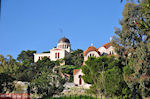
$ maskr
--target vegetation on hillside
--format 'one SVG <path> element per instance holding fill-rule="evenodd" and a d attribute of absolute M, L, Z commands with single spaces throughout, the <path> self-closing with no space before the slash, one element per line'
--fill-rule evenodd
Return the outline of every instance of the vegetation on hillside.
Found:
<path fill-rule="evenodd" d="M 84 66 L 81 67 L 82 71 L 85 75 L 82 77 L 86 83 L 91 84 L 89 92 L 99 95 L 114 96 L 121 99 L 142 99 L 150 97 L 150 37 L 150 0 L 141 0 L 137 3 L 131 2 L 126 4 L 124 10 L 122 14 L 123 15 L 123 19 L 119 21 L 121 28 L 116 28 L 112 43 L 119 57 L 111 56 L 102 56 L 97 58 L 95 57 L 91 57 L 86 61 Z M 12 92 L 14 88 L 13 81 L 17 80 L 18 81 L 22 81 L 29 82 L 31 86 L 31 94 L 38 94 L 40 97 L 51 96 L 58 94 L 63 90 L 63 84 L 67 81 L 61 77 L 59 70 L 64 74 L 68 74 L 71 76 L 73 76 L 73 70 L 78 68 L 82 65 L 83 61 L 83 51 L 80 49 L 74 51 L 68 56 L 64 58 L 66 65 L 61 67 L 60 64 L 60 60 L 54 62 L 49 59 L 45 57 L 41 60 L 34 63 L 33 57 L 36 52 L 31 50 L 23 51 L 18 55 L 17 60 L 13 59 L 11 55 L 6 56 L 0 55 L 0 93 Z M 71 82 L 73 77 L 71 78 Z M 132 1 L 128 0 L 126 1 Z"/>
<path fill-rule="evenodd" d="M 103 94 L 107 96 L 119 96 L 117 97 L 124 95 L 124 97 L 130 98 L 130 90 L 125 82 L 123 78 L 123 65 L 121 64 L 121 60 L 113 56 L 108 56 L 110 57 L 104 56 L 102 56 L 97 58 L 95 57 L 91 57 L 85 62 L 85 66 L 82 67 L 82 70 L 85 75 L 82 77 L 86 83 L 93 85 L 90 88 L 90 92 L 95 94 L 99 95 Z M 127 91 L 123 93 L 126 89 Z"/>
<path fill-rule="evenodd" d="M 123 15 L 123 19 L 120 21 L 121 29 L 117 28 L 115 34 L 116 32 L 116 36 L 113 38 L 113 42 L 116 49 L 116 51 L 124 61 L 121 63 L 125 65 L 124 70 L 124 79 L 128 85 L 132 90 L 132 96 L 135 98 L 141 98 L 150 97 L 150 61 L 149 63 L 150 57 L 150 0 L 141 0 L 139 3 L 139 4 L 132 3 L 128 3 L 126 4 L 122 15 Z"/>
<path fill-rule="evenodd" d="M 81 66 L 83 62 L 84 58 L 83 57 L 83 51 L 84 50 L 79 49 L 75 50 L 68 56 L 64 58 L 66 65 L 70 65 Z"/>

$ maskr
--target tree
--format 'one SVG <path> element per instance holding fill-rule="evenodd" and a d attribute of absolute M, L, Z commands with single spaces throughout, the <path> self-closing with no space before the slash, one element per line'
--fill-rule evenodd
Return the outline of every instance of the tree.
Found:
<path fill-rule="evenodd" d="M 118 59 L 113 56 L 109 57 L 106 56 L 102 56 L 97 58 L 93 57 L 89 58 L 85 63 L 86 65 L 82 67 L 82 71 L 84 74 L 83 78 L 86 83 L 91 84 L 92 84 L 91 88 L 90 88 L 92 92 L 96 93 L 94 94 L 99 94 L 104 93 L 106 95 L 110 95 L 121 96 L 123 93 L 122 91 L 127 88 L 128 90 L 128 92 L 130 92 L 127 85 L 124 80 L 123 78 L 122 71 L 123 65 L 121 64 L 121 60 Z M 125 93 L 123 94 L 127 95 L 127 93 Z M 126 97 L 129 97 L 129 93 L 128 96 Z"/>
<path fill-rule="evenodd" d="M 129 87 L 132 88 L 132 94 L 134 98 L 149 97 L 150 97 L 150 61 L 149 63 L 150 57 L 150 33 L 150 16 L 150 0 L 142 0 L 139 4 L 131 3 L 127 3 L 125 6 L 123 13 L 123 18 L 120 22 L 122 28 L 120 29 L 117 28 L 115 34 L 116 32 L 116 36 L 113 39 L 114 46 L 116 49 L 116 51 L 125 62 L 124 61 L 124 65 L 126 65 L 126 67 L 124 67 L 124 76 L 125 80 L 128 84 Z"/>
<path fill-rule="evenodd" d="M 83 50 L 79 49 L 75 50 L 68 56 L 64 58 L 66 65 L 72 65 L 81 66 L 83 62 Z"/>
<path fill-rule="evenodd" d="M 49 70 L 52 70 L 55 65 L 55 62 L 50 61 L 50 59 L 46 57 L 45 57 L 41 60 L 39 60 L 35 63 L 30 64 L 32 65 L 25 67 L 27 66 L 20 66 L 20 67 L 15 77 L 17 80 L 31 82 L 32 80 L 33 78 L 34 80 L 34 76 L 30 76 L 33 75 L 39 74 L 43 71 L 52 72 Z"/>
<path fill-rule="evenodd" d="M 79 69 L 80 67 L 80 66 L 66 65 L 62 66 L 60 66 L 57 68 L 56 69 L 58 73 L 61 72 L 64 74 L 66 74 L 70 76 L 68 77 L 69 79 L 68 78 L 69 82 L 73 82 L 73 70 L 75 69 Z"/>
<path fill-rule="evenodd" d="M 51 61 L 49 58 L 45 57 L 43 58 L 41 59 L 43 60 L 38 60 L 37 63 L 34 64 L 32 68 L 29 69 L 31 69 L 30 72 L 31 70 L 34 74 L 34 76 L 31 81 L 31 88 L 33 93 L 36 93 L 43 97 L 46 96 L 52 96 L 52 95 L 60 93 L 63 89 L 63 85 L 65 82 L 64 78 L 63 80 L 62 77 L 55 71 L 54 67 L 55 69 L 55 62 Z"/>
<path fill-rule="evenodd" d="M 37 78 L 33 79 L 31 83 L 31 86 L 33 93 L 37 93 L 39 95 L 43 97 L 48 96 L 53 96 L 55 94 L 59 94 L 62 90 L 63 92 L 63 85 L 65 82 L 64 78 L 63 80 L 62 77 L 55 73 L 51 72 L 52 73 L 48 72 L 44 72 L 44 71 L 39 74 L 41 75 L 36 75 Z"/>
<path fill-rule="evenodd" d="M 13 81 L 16 80 L 14 78 L 9 75 L 5 73 L 0 73 L 0 93 L 4 93 L 9 92 L 9 93 L 13 91 L 14 87 Z"/>
<path fill-rule="evenodd" d="M 30 66 L 33 62 L 34 64 L 34 53 L 36 53 L 36 51 L 32 50 L 28 50 L 26 51 L 24 50 L 18 55 L 17 60 L 23 64 L 21 65 L 28 66 Z"/>
<path fill-rule="evenodd" d="M 20 64 L 17 62 L 15 61 L 17 60 L 13 59 L 11 55 L 7 55 L 5 58 L 3 55 L 0 55 L 0 73 L 4 73 L 11 74 L 15 75 L 16 72 L 19 68 Z"/>

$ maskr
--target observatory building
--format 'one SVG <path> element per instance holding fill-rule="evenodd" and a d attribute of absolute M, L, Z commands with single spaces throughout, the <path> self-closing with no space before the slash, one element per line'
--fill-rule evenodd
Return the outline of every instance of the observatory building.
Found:
<path fill-rule="evenodd" d="M 37 62 L 38 60 L 42 60 L 43 57 L 48 57 L 51 61 L 55 61 L 59 59 L 62 59 L 70 54 L 71 50 L 71 45 L 69 39 L 65 37 L 64 37 L 59 40 L 56 48 L 51 49 L 49 53 L 35 53 L 34 56 L 34 62 Z"/>

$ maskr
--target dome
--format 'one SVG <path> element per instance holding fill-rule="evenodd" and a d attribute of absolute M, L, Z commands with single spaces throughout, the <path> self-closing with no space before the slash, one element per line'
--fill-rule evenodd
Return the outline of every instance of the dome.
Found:
<path fill-rule="evenodd" d="M 83 53 L 84 57 L 88 52 L 92 51 L 96 51 L 100 56 L 100 53 L 97 48 L 93 47 L 95 46 L 91 46 L 87 48 Z"/>
<path fill-rule="evenodd" d="M 58 43 L 70 43 L 69 39 L 64 37 L 60 39 Z"/>

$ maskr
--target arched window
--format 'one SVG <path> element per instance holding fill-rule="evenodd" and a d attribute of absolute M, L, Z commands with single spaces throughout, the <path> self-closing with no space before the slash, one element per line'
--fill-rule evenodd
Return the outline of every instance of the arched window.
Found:
<path fill-rule="evenodd" d="M 60 57 L 60 53 L 58 51 L 58 59 Z"/>
<path fill-rule="evenodd" d="M 40 56 L 39 59 L 37 60 L 40 60 Z"/>
<path fill-rule="evenodd" d="M 113 54 L 114 54 L 113 50 L 112 53 Z"/>
<path fill-rule="evenodd" d="M 57 53 L 55 53 L 55 58 L 57 58 Z"/>
<path fill-rule="evenodd" d="M 81 77 L 83 76 L 79 75 L 79 85 L 82 85 L 82 78 Z"/>

